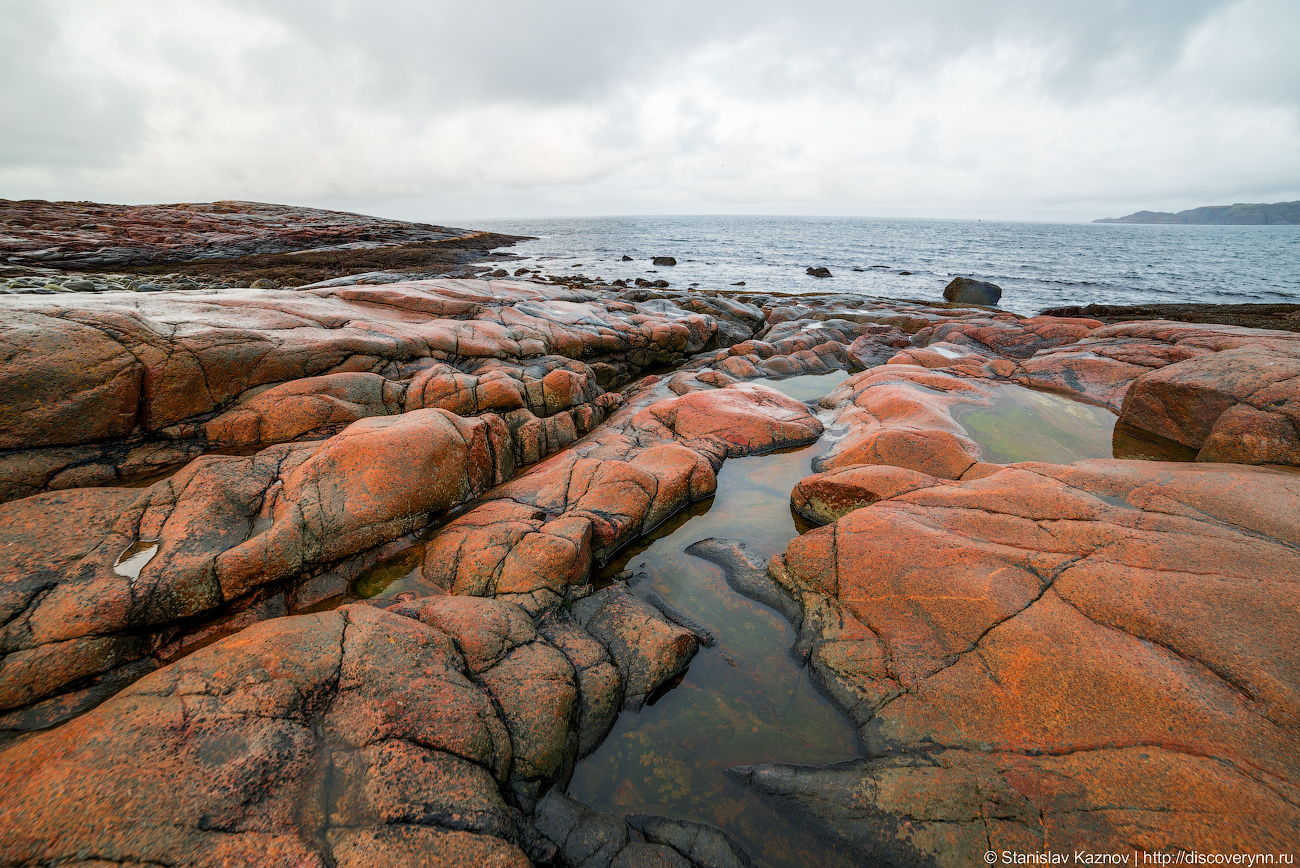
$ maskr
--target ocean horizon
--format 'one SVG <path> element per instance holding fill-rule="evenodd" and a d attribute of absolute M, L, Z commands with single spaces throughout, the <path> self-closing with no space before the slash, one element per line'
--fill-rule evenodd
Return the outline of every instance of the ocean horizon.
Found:
<path fill-rule="evenodd" d="M 552 275 L 581 274 L 606 280 L 668 280 L 674 289 L 724 290 L 742 282 L 748 291 L 789 293 L 832 292 L 921 300 L 941 300 L 944 286 L 955 276 L 966 276 L 1000 285 L 1003 309 L 1025 315 L 1069 305 L 1180 303 L 1228 304 L 1300 302 L 1300 227 L 1074 223 L 914 218 L 709 216 L 648 216 L 529 219 L 482 219 L 471 222 L 472 228 L 537 237 L 502 250 L 522 257 L 512 268 L 535 268 Z M 655 267 L 650 261 L 653 256 L 674 256 L 678 265 Z M 829 267 L 832 278 L 809 277 L 807 267 Z"/>

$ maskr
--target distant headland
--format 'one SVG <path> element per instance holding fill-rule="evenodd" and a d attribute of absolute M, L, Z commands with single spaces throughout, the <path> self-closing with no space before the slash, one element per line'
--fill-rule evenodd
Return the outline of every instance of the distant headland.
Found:
<path fill-rule="evenodd" d="M 1271 204 L 1251 204 L 1241 203 L 1225 206 L 1204 206 L 1175 213 L 1165 212 L 1141 211 L 1119 218 L 1102 218 L 1091 222 L 1099 223 L 1175 224 L 1228 225 L 1300 225 L 1300 201 Z"/>

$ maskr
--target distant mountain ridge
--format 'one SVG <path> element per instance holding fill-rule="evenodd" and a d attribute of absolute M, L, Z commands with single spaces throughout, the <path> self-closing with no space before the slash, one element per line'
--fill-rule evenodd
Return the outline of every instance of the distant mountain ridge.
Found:
<path fill-rule="evenodd" d="M 1091 222 L 1096 223 L 1180 224 L 1223 225 L 1300 225 L 1300 201 L 1271 204 L 1251 204 L 1241 203 L 1225 206 L 1204 206 L 1175 213 L 1165 212 L 1141 211 L 1119 218 L 1102 218 Z"/>

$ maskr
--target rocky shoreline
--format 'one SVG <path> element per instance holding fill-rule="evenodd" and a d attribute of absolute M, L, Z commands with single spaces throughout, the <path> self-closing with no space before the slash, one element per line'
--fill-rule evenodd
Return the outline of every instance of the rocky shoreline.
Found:
<path fill-rule="evenodd" d="M 384 283 L 404 279 L 481 276 L 493 270 L 484 260 L 510 260 L 512 256 L 491 251 L 518 241 L 520 237 L 384 219 L 342 212 L 250 202 L 185 203 L 172 205 L 127 206 L 92 203 L 0 200 L 0 293 L 39 293 L 299 287 L 343 278 L 344 283 Z"/>
<path fill-rule="evenodd" d="M 768 564 L 754 561 L 741 540 L 708 540 L 690 551 L 723 567 L 733 588 L 782 612 L 799 632 L 793 652 L 859 731 L 861 759 L 824 768 L 757 763 L 730 772 L 747 790 L 792 812 L 858 859 L 898 865 L 978 865 L 987 850 L 1285 852 L 1300 839 L 1300 434 L 1300 334 L 1227 325 L 1014 315 L 989 309 L 826 294 L 794 297 L 449 278 L 344 286 L 0 294 L 5 363 L 0 366 L 0 865 L 750 865 L 742 845 L 699 819 L 603 814 L 564 795 L 575 764 L 598 747 L 620 714 L 653 714 L 646 701 L 701 654 L 721 653 L 687 612 L 598 569 L 627 545 L 714 492 L 723 462 L 827 439 L 829 447 L 789 499 L 811 526 Z M 1066 463 L 999 463 L 961 419 L 1018 388 L 1053 392 L 1117 415 L 1116 456 L 1181 455 L 1183 462 L 1123 456 Z M 838 372 L 851 376 L 811 404 L 748 382 Z"/>

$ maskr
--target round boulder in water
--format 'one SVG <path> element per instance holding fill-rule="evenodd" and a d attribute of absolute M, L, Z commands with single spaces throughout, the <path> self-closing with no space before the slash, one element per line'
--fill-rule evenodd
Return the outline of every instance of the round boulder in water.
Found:
<path fill-rule="evenodd" d="M 675 258 L 671 256 L 655 256 L 652 263 L 656 266 L 674 266 L 678 263 Z"/>
<path fill-rule="evenodd" d="M 820 278 L 828 278 L 832 276 L 832 274 L 828 268 L 823 266 L 817 267 L 811 267 L 811 266 L 806 269 L 806 274 Z"/>
<path fill-rule="evenodd" d="M 944 289 L 943 298 L 949 302 L 985 305 L 995 305 L 999 302 L 1002 292 L 1001 288 L 994 284 L 963 277 L 956 277 Z"/>

